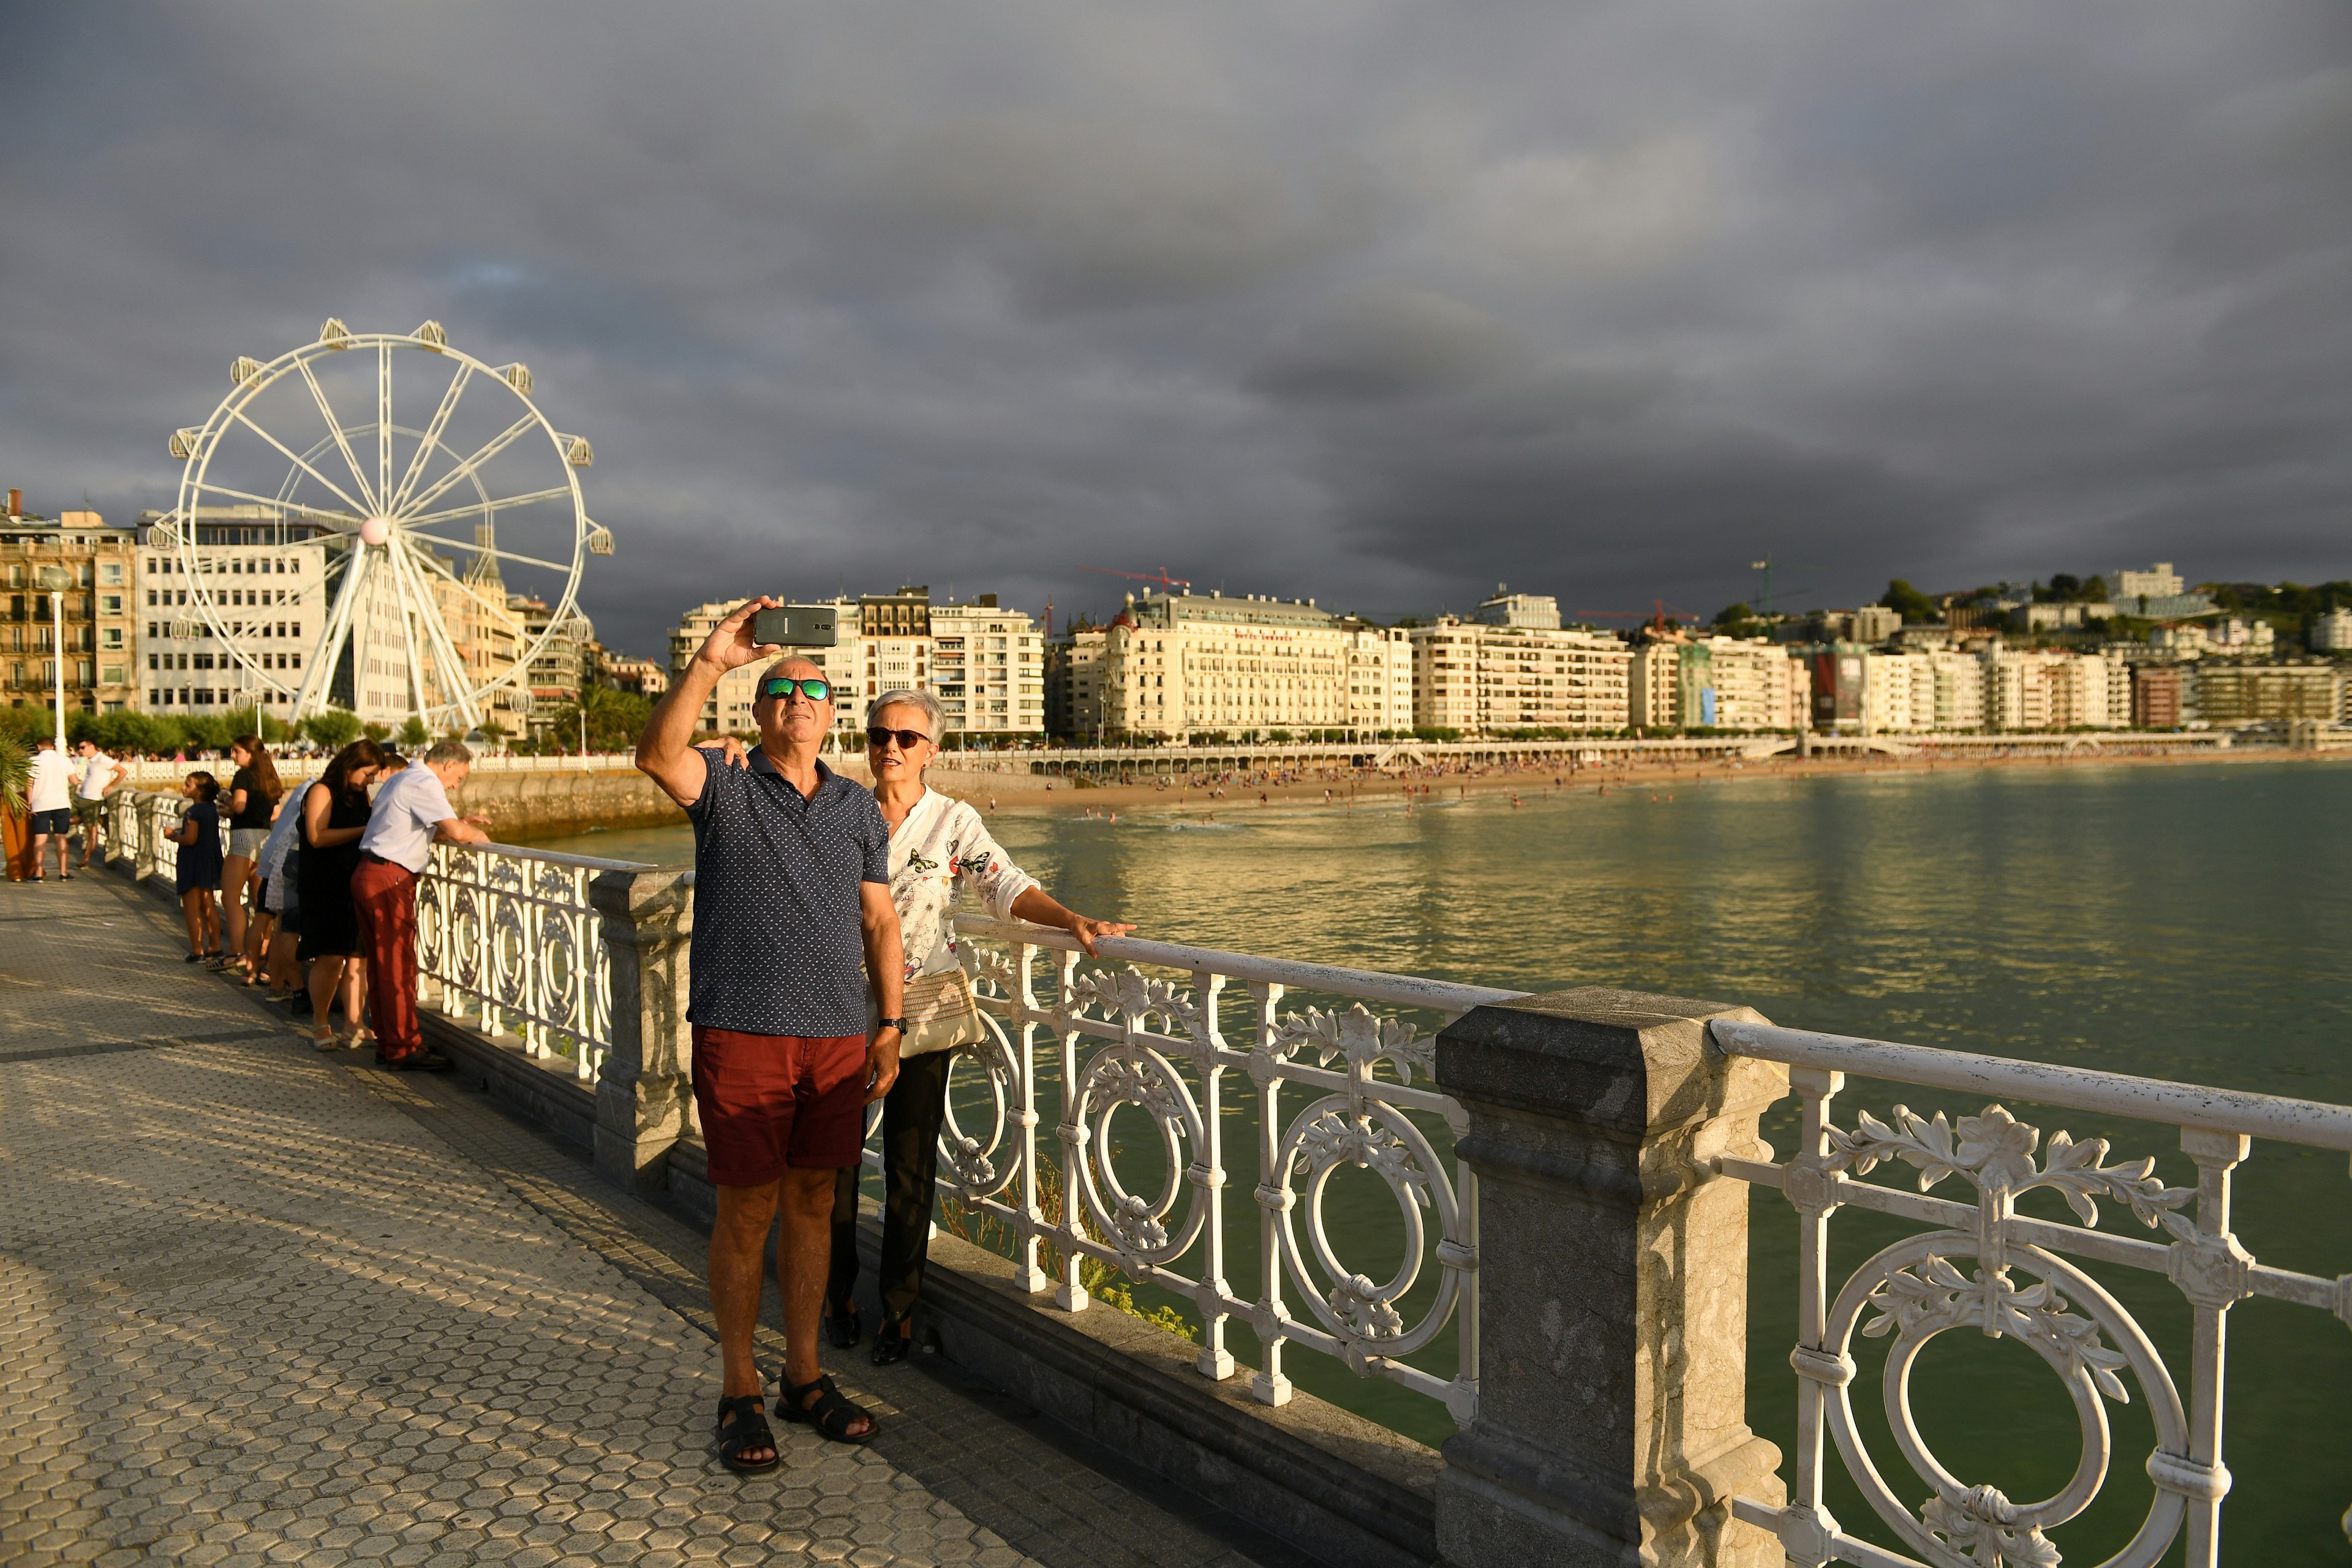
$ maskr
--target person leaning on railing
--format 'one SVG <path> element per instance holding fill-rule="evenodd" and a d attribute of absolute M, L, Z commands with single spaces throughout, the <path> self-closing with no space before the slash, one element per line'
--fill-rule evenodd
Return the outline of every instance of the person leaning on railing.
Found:
<path fill-rule="evenodd" d="M 447 1071 L 454 1064 L 424 1044 L 417 1005 L 415 889 L 436 843 L 488 844 L 487 816 L 457 816 L 446 791 L 461 787 L 472 765 L 472 752 L 463 742 L 449 738 L 431 746 L 419 764 L 401 767 L 377 793 L 359 846 L 359 862 L 352 875 L 350 888 L 366 964 L 368 1011 L 375 1033 L 377 1064 L 394 1071 Z"/>
<path fill-rule="evenodd" d="M 818 760 L 835 712 L 824 672 L 804 658 L 779 658 L 760 679 L 752 711 L 761 740 L 746 768 L 719 766 L 722 753 L 690 745 L 696 720 L 723 675 L 781 651 L 752 641 L 751 616 L 777 602 L 761 596 L 721 621 L 655 708 L 640 738 L 635 763 L 687 810 L 696 838 L 688 1004 L 694 1092 L 717 1201 L 709 1276 L 723 1367 L 716 1442 L 722 1463 L 741 1474 L 769 1471 L 781 1463 L 752 1354 L 766 1238 L 781 1205 L 778 1277 L 784 1311 L 786 1362 L 778 1412 L 836 1441 L 865 1443 L 880 1430 L 873 1415 L 849 1403 L 819 1367 L 818 1331 L 835 1173 L 860 1159 L 864 1105 L 887 1094 L 898 1069 L 903 956 L 898 919 L 889 894 L 889 833 L 872 795 Z M 867 1029 L 862 967 L 876 977 L 882 1016 Z"/>
<path fill-rule="evenodd" d="M 944 714 L 930 693 L 908 688 L 885 693 L 869 705 L 866 752 L 875 798 L 890 833 L 891 897 L 898 913 L 904 943 L 906 1037 L 900 1047 L 900 1069 L 885 1100 L 882 1131 L 885 1196 L 878 1284 L 882 1312 L 870 1358 L 881 1365 L 907 1355 L 925 1267 L 935 1192 L 938 1148 L 950 1067 L 960 1049 L 980 1042 L 984 1026 L 959 955 L 952 916 L 959 891 L 969 889 L 990 915 L 1068 930 L 1090 955 L 1097 937 L 1126 934 L 1132 925 L 1080 917 L 1056 901 L 1004 855 L 973 806 L 929 788 L 923 772 L 939 752 Z M 862 1331 L 853 1292 L 859 1268 L 856 1233 L 859 1170 L 854 1165 L 841 1171 L 835 1187 L 825 1326 L 834 1346 L 856 1345 Z"/>

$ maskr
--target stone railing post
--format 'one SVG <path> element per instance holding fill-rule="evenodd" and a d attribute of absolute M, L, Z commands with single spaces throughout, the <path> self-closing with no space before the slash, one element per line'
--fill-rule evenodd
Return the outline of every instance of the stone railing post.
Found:
<path fill-rule="evenodd" d="M 612 1003 L 610 1046 L 597 1081 L 594 1161 L 601 1172 L 639 1188 L 661 1187 L 667 1153 L 686 1129 L 691 1089 L 691 1039 L 686 1019 L 691 900 L 686 872 L 674 870 L 607 871 L 591 880 L 589 894 L 609 957 Z"/>
<path fill-rule="evenodd" d="M 1779 1452 L 1744 1422 L 1748 1194 L 1745 1184 L 1713 1173 L 1708 1160 L 1752 1145 L 1760 1111 L 1788 1092 L 1784 1067 L 1726 1056 L 1707 1037 L 1709 1018 L 1759 1019 L 1744 1007 L 1599 988 L 1581 988 L 1479 1007 L 1443 1031 L 1437 1042 L 1436 1081 L 1469 1112 L 1457 1153 L 1479 1178 L 1480 1401 L 1476 1421 L 1446 1442 L 1437 1501 L 1439 1554 L 1448 1568 L 1526 1568 L 1530 1565 L 1780 1568 L 1781 1549 L 1771 1534 L 1732 1520 L 1727 1500 L 1735 1494 L 1780 1502 Z"/>
<path fill-rule="evenodd" d="M 157 846 L 161 832 L 158 824 L 161 796 L 143 791 L 133 797 L 131 809 L 132 869 L 134 882 L 143 883 L 156 875 L 158 868 Z"/>

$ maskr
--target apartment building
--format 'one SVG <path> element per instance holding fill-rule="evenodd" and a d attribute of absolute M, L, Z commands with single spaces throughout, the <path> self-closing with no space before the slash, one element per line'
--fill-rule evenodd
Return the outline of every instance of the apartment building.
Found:
<path fill-rule="evenodd" d="M 1104 732 L 1110 736 L 1142 741 L 1182 739 L 1191 735 L 1343 731 L 1349 725 L 1348 637 L 1336 616 L 1308 602 L 1262 596 L 1147 593 L 1132 596 L 1108 628 L 1101 668 Z"/>
<path fill-rule="evenodd" d="M 667 689 L 669 677 L 667 668 L 658 661 L 622 655 L 597 643 L 592 645 L 596 683 L 616 690 L 656 700 Z"/>
<path fill-rule="evenodd" d="M 1630 681 L 1633 650 L 1616 637 L 1590 631 L 1483 625 L 1448 616 L 1410 631 L 1414 660 L 1414 725 L 1483 733 L 1527 729 L 1616 731 L 1631 723 Z"/>
<path fill-rule="evenodd" d="M 2188 710 L 2186 697 L 2190 668 L 2179 662 L 2145 662 L 2128 665 L 2116 658 L 2110 661 L 2111 668 L 2127 670 L 2129 684 L 2127 712 L 2132 728 L 2169 731 L 2182 726 Z"/>
<path fill-rule="evenodd" d="M 194 518 L 193 551 L 184 555 L 168 535 L 147 531 L 138 554 L 135 602 L 142 631 L 136 670 L 144 710 L 168 715 L 247 708 L 285 720 L 292 714 L 292 698 L 311 673 L 306 667 L 324 625 L 327 605 L 326 533 L 310 524 L 286 523 L 270 508 L 202 508 Z M 225 624 L 226 637 L 215 632 L 198 605 L 208 597 Z M 171 514 L 150 511 L 141 516 L 142 525 L 164 521 Z"/>
<path fill-rule="evenodd" d="M 1105 717 L 1104 696 L 1101 680 L 1103 655 L 1108 639 L 1107 627 L 1076 627 L 1049 644 L 1045 650 L 1046 726 L 1049 735 L 1091 742 L 1099 738 Z"/>
<path fill-rule="evenodd" d="M 950 734 L 984 742 L 1042 736 L 1045 729 L 1045 649 L 1033 616 L 999 605 L 992 594 L 967 604 L 932 604 L 927 587 L 911 586 L 894 594 L 811 601 L 835 609 L 836 645 L 796 651 L 823 671 L 835 690 L 836 749 L 861 749 L 868 703 L 887 690 L 908 688 L 929 690 L 940 701 Z M 728 673 L 707 700 L 698 728 L 704 732 L 751 735 L 761 663 Z M 670 637 L 670 679 L 675 681 L 716 626 L 737 607 L 733 602 L 713 601 L 688 610 Z"/>
<path fill-rule="evenodd" d="M 948 731 L 961 734 L 968 743 L 1043 737 L 1047 732 L 1044 639 L 1032 616 L 999 606 L 995 594 L 980 595 L 972 604 L 939 604 L 929 608 L 930 685 L 945 713 Z"/>
<path fill-rule="evenodd" d="M 2315 651 L 2352 651 L 2352 609 L 2332 608 L 2315 616 L 2309 636 L 2309 645 Z"/>
<path fill-rule="evenodd" d="M 139 703 L 135 679 L 136 626 L 132 607 L 137 564 L 136 532 L 107 526 L 95 511 L 71 510 L 54 520 L 26 512 L 20 489 L 7 491 L 6 514 L 0 523 L 0 568 L 5 578 L 5 623 L 0 626 L 0 659 L 5 661 L 6 696 L 11 707 L 51 707 L 57 700 L 60 675 L 66 706 L 91 712 L 121 710 Z"/>
<path fill-rule="evenodd" d="M 1541 630 L 1559 630 L 1562 624 L 1556 596 L 1510 593 L 1506 584 L 1497 583 L 1496 595 L 1482 602 L 1470 618 L 1479 624 Z"/>
<path fill-rule="evenodd" d="M 1999 731 L 2116 728 L 2128 718 L 2110 711 L 2109 660 L 2104 655 L 1994 648 L 1983 656 L 1987 727 Z"/>
<path fill-rule="evenodd" d="M 2336 664 L 2263 665 L 2201 661 L 2195 668 L 2191 685 L 2194 721 L 2217 728 L 2263 722 L 2287 722 L 2307 719 L 2333 724 L 2345 715 L 2345 670 Z"/>
<path fill-rule="evenodd" d="M 1340 621 L 1346 666 L 1348 727 L 1352 738 L 1369 738 L 1406 732 L 1412 727 L 1413 658 L 1410 630 L 1400 627 L 1380 627 L 1352 617 Z"/>
<path fill-rule="evenodd" d="M 866 714 L 860 694 L 864 689 L 863 650 L 858 601 L 845 597 L 814 602 L 835 608 L 839 640 L 835 647 L 793 650 L 821 669 L 835 689 L 835 743 L 837 750 L 861 748 Z M 758 726 L 752 713 L 759 680 L 772 662 L 761 660 L 724 674 L 704 705 L 696 727 L 700 734 L 755 736 Z M 670 635 L 669 682 L 676 682 L 715 627 L 739 606 L 740 601 L 709 601 L 688 610 Z"/>
<path fill-rule="evenodd" d="M 1934 732 L 1951 733 L 1976 732 L 1986 727 L 1985 662 L 1979 658 L 1947 650 L 1896 654 L 1870 653 L 1864 656 L 1863 730 L 1864 733 Z"/>
<path fill-rule="evenodd" d="M 1687 729 L 1703 727 L 1746 731 L 1787 731 L 1805 727 L 1811 711 L 1810 667 L 1785 647 L 1765 640 L 1714 637 L 1694 639 L 1660 639 L 1643 644 L 1633 654 L 1628 679 L 1632 722 L 1643 728 Z"/>

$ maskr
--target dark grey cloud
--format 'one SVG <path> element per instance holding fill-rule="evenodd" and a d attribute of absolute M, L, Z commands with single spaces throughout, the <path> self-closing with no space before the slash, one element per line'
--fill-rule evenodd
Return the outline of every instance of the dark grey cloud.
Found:
<path fill-rule="evenodd" d="M 1894 574 L 1946 584 L 2169 557 L 2198 577 L 2342 576 L 2352 464 L 2352 19 L 2333 0 L 1888 7 L 1819 0 L 1498 6 L 1095 7 L 1034 2 L 971 6 L 262 5 L 7 8 L 12 111 L 0 168 L 0 460 L 37 503 L 133 512 L 173 493 L 163 436 L 207 413 L 236 353 L 274 354 L 337 314 L 364 331 L 437 319 L 485 360 L 530 362 L 551 416 L 597 441 L 591 508 L 621 535 L 584 601 L 617 641 L 651 652 L 679 605 L 757 586 L 811 593 L 912 581 L 1099 610 L 1117 588 L 1078 564 L 1127 565 L 1398 615 L 1465 604 L 1499 578 L 1596 610 L 1665 599 L 1706 611 L 1747 591 L 1747 561 L 1768 552 L 1819 603 L 1865 596 Z"/>

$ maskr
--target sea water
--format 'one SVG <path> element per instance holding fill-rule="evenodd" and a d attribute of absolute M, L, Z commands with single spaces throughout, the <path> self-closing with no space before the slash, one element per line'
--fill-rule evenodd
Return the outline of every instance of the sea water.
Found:
<path fill-rule="evenodd" d="M 1001 810 L 991 824 L 1009 855 L 1080 912 L 1133 920 L 1150 938 L 1530 990 L 1596 984 L 1748 1005 L 1787 1025 L 2345 1103 L 2352 1101 L 2352 767 L 2326 762 L 2074 765 L 1726 779 L 1551 789 L 1549 779 L 1459 799 L 1443 780 L 1408 815 L 1391 784 L 1345 808 L 1220 800 L 1122 805 L 1117 823 L 1056 811 Z M 2225 1562 L 2352 1561 L 2336 1520 L 2352 1500 L 2352 1327 L 2312 1309 L 2254 1299 L 2231 1310 Z M 2074 1413 L 2055 1375 L 2017 1342 L 1951 1331 L 1923 1352 L 1911 1387 L 1918 1425 L 1948 1468 L 2025 1502 L 2062 1489 L 2081 1450 Z M 2259 1261 L 2331 1278 L 2352 1271 L 2352 1183 L 2344 1155 L 2259 1142 L 2238 1174 L 2237 1231 Z M 1761 1189 L 1753 1197 L 1748 1420 L 1788 1453 L 1794 1447 L 1795 1223 L 1785 1199 Z M 2130 1405 L 2108 1405 L 2116 1456 L 2099 1503 L 2057 1537 L 2070 1561 L 2096 1562 L 2127 1541 L 2147 1506 L 2148 1404 L 2135 1386 Z M 1452 1426 L 1430 1401 L 1294 1349 L 1285 1369 L 1300 1386 L 1434 1444 Z M 1334 1184 L 1331 1226 L 1365 1273 L 1386 1279 L 1403 1232 L 1386 1188 L 1369 1178 Z M 2167 1128 L 2011 1104 L 2042 1132 L 2111 1139 L 2110 1163 L 2153 1154 L 2166 1181 L 2193 1185 L 2194 1173 Z M 2147 1326 L 2187 1397 L 2188 1309 L 2162 1277 L 2102 1266 L 2092 1270 Z M 1227 1135 L 1229 1273 L 1239 1294 L 1256 1289 L 1252 1144 Z M 1928 1496 L 1888 1441 L 1875 1375 L 1885 1342 L 1857 1340 L 1856 1416 L 1897 1494 L 1915 1506 Z M 1832 1218 L 1832 1289 L 1906 1227 L 1847 1209 Z M 1981 1102 L 1852 1079 L 1837 1111 L 1974 1113 Z M 679 830 L 584 836 L 551 847 L 666 862 L 691 855 Z M 1895 1546 L 1832 1457 L 1828 1505 L 1848 1529 Z M 1784 1156 L 1795 1144 L 1792 1100 L 1767 1119 L 1764 1134 Z M 2103 1202 L 2101 1228 L 2168 1241 Z M 1450 1373 L 1451 1335 L 1415 1362 Z M 1246 1363 L 1255 1342 L 1236 1323 L 1230 1342 Z M 1897 1166 L 1870 1179 L 1910 1184 L 1916 1173 Z M 1935 1193 L 1970 1202 L 1961 1177 Z"/>

